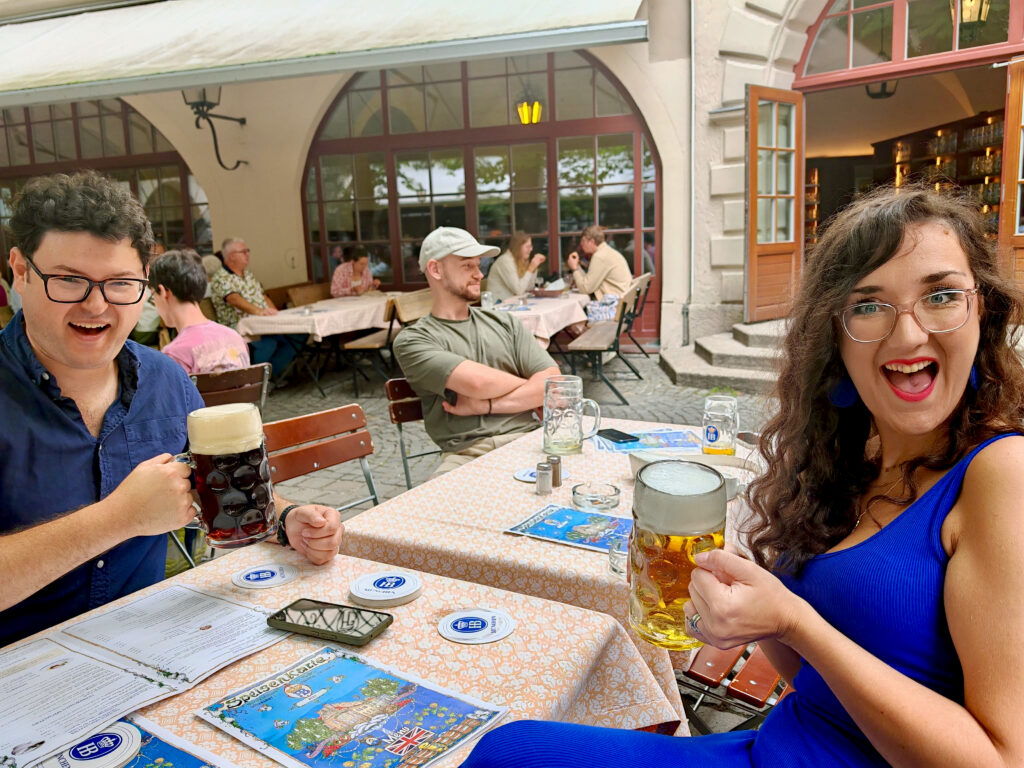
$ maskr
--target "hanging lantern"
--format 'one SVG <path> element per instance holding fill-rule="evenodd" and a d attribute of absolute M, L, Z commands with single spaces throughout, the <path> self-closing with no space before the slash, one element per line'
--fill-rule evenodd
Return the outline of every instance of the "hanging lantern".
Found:
<path fill-rule="evenodd" d="M 521 124 L 526 125 L 535 124 L 541 122 L 542 109 L 542 105 L 540 101 L 534 100 L 523 100 L 518 103 L 516 108 Z"/>

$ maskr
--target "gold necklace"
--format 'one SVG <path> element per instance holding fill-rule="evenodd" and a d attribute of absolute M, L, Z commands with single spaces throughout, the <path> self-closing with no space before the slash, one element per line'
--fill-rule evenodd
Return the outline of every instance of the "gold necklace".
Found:
<path fill-rule="evenodd" d="M 888 496 L 895 487 L 903 482 L 904 478 L 901 476 L 895 481 L 884 491 L 878 494 L 873 494 L 873 496 Z M 858 515 L 854 527 L 851 532 L 857 530 L 865 514 L 869 513 L 869 506 L 870 502 L 866 502 L 864 508 Z M 883 526 L 872 516 L 870 516 L 875 525 L 881 530 Z"/>

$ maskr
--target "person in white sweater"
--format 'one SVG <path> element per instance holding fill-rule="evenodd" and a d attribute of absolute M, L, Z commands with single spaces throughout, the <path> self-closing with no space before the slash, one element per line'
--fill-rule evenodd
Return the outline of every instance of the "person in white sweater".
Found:
<path fill-rule="evenodd" d="M 533 288 L 537 270 L 546 260 L 546 256 L 540 253 L 532 254 L 532 240 L 530 236 L 521 231 L 516 231 L 511 237 L 507 248 L 494 262 L 487 276 L 487 290 L 500 300 L 504 300 L 512 296 L 524 294 Z"/>

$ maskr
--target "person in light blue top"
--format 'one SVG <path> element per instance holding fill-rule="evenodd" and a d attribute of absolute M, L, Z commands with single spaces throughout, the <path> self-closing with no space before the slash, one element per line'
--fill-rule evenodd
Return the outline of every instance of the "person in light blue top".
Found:
<path fill-rule="evenodd" d="M 794 690 L 772 710 L 759 730 L 686 738 L 522 720 L 484 735 L 464 766 L 596 766 L 1024 766 L 1024 729 L 1019 728 L 1018 693 L 1024 683 L 1017 647 L 1024 632 L 1024 437 L 1024 370 L 1013 349 L 1024 315 L 1022 295 L 1005 276 L 975 208 L 967 202 L 922 186 L 903 186 L 862 197 L 834 219 L 808 260 L 785 338 L 776 412 L 763 432 L 760 447 L 768 468 L 749 488 L 753 518 L 744 526 L 752 559 L 725 550 L 698 554 L 685 610 L 691 634 L 723 649 L 756 641 Z"/>

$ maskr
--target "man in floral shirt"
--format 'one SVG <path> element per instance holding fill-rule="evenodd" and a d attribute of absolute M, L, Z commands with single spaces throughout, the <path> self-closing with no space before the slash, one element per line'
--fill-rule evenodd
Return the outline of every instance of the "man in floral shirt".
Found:
<path fill-rule="evenodd" d="M 247 314 L 260 315 L 273 315 L 279 312 L 265 292 L 260 282 L 249 269 L 250 251 L 243 239 L 231 238 L 224 241 L 222 248 L 224 267 L 215 273 L 210 282 L 210 292 L 218 322 L 233 329 L 237 328 L 238 321 Z M 271 362 L 275 376 L 279 380 L 305 341 L 305 336 L 301 334 L 273 334 L 263 336 L 251 342 L 253 363 Z"/>

